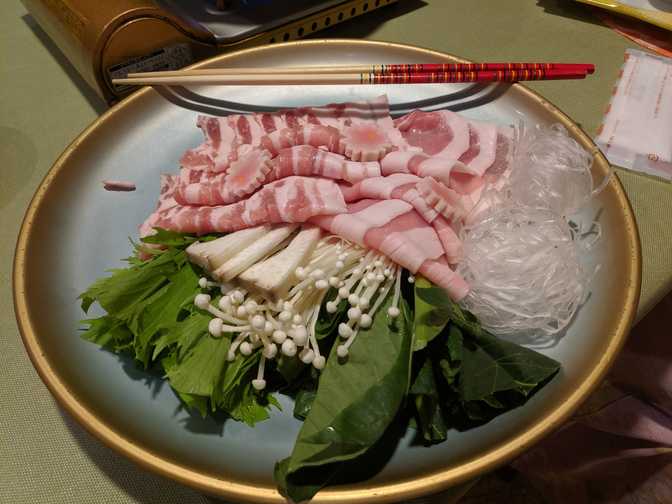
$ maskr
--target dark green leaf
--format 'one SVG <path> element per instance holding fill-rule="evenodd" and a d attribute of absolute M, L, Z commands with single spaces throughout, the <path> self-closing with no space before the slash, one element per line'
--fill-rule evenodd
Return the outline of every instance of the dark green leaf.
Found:
<path fill-rule="evenodd" d="M 448 384 L 453 384 L 462 368 L 463 340 L 463 334 L 457 326 L 450 324 L 447 331 L 446 341 L 442 348 L 438 349 L 439 365 L 444 378 Z"/>
<path fill-rule="evenodd" d="M 316 390 L 300 390 L 296 396 L 295 401 L 293 413 L 294 417 L 300 420 L 305 420 L 309 413 L 311 409 L 316 396 Z"/>
<path fill-rule="evenodd" d="M 464 343 L 462 359 L 462 371 L 460 379 L 460 390 L 464 401 L 482 400 L 498 392 L 514 390 L 526 396 L 539 385 L 551 377 L 558 371 L 560 366 L 558 362 L 535 351 L 507 341 L 500 340 L 484 332 L 472 343 Z"/>
<path fill-rule="evenodd" d="M 292 385 L 302 373 L 306 372 L 306 366 L 301 362 L 299 358 L 295 356 L 291 357 L 281 356 L 277 360 L 277 364 L 276 368 L 287 384 Z"/>
<path fill-rule="evenodd" d="M 448 321 L 448 317 L 445 311 L 438 310 L 435 305 L 428 303 L 419 295 L 419 291 L 425 289 L 432 288 L 432 284 L 422 277 L 418 277 L 415 282 L 415 293 L 414 346 L 413 350 L 417 351 L 421 350 L 441 332 Z"/>
<path fill-rule="evenodd" d="M 329 313 L 326 309 L 326 302 L 322 304 L 315 329 L 315 334 L 317 339 L 320 340 L 334 334 L 338 325 L 344 318 L 348 308 L 349 308 L 349 304 L 346 299 L 342 299 L 338 305 L 336 313 Z M 336 289 L 331 288 L 325 297 L 326 300 L 332 300 L 336 298 Z"/>
<path fill-rule="evenodd" d="M 288 463 L 282 462 L 275 468 L 279 486 L 289 498 L 297 501 L 310 497 L 331 478 L 332 472 L 329 467 L 335 463 L 351 460 L 367 451 L 382 435 L 396 414 L 409 386 L 409 369 L 412 339 L 411 321 L 407 319 L 410 311 L 402 298 L 402 314 L 394 320 L 388 320 L 387 311 L 392 297 L 391 293 L 377 313 L 371 328 L 361 331 L 351 347 L 347 362 L 340 363 L 333 349 L 320 379 L 316 397 L 300 432 Z M 314 474 L 319 480 L 304 479 L 307 473 Z M 313 471 L 309 468 L 318 468 L 322 471 Z"/>
<path fill-rule="evenodd" d="M 447 438 L 447 426 L 444 420 L 440 405 L 439 392 L 434 376 L 434 371 L 431 358 L 425 358 L 425 361 L 412 386 L 409 392 L 413 397 L 417 414 L 416 423 L 424 442 L 429 444 L 441 442 Z"/>

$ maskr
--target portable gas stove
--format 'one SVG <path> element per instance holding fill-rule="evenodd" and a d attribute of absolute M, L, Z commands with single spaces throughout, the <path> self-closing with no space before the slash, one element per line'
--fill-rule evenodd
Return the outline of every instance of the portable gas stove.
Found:
<path fill-rule="evenodd" d="M 297 39 L 334 25 L 394 3 L 400 0 L 290 0 L 112 0 L 101 2 L 86 0 L 22 0 L 28 10 L 91 87 L 110 104 L 130 92 L 131 88 L 119 88 L 111 85 L 111 79 L 132 72 L 179 69 L 193 62 L 225 51 Z"/>

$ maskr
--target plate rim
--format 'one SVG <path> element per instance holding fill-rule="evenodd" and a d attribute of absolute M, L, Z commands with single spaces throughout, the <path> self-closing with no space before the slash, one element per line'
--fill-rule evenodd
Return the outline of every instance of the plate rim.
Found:
<path fill-rule="evenodd" d="M 26 262 L 35 216 L 53 181 L 82 142 L 102 124 L 113 120 L 117 114 L 152 92 L 152 88 L 146 87 L 129 96 L 98 117 L 73 140 L 56 160 L 36 189 L 24 216 L 16 244 L 12 275 L 14 308 L 20 334 L 30 359 L 42 380 L 55 398 L 85 429 L 111 448 L 147 469 L 206 493 L 239 501 L 275 504 L 287 502 L 274 487 L 239 483 L 232 479 L 204 474 L 188 467 L 165 459 L 118 432 L 86 408 L 71 391 L 52 366 L 42 349 L 31 319 L 26 294 Z M 641 285 L 641 245 L 632 207 L 618 178 L 613 176 L 609 182 L 624 213 L 629 252 L 629 276 L 626 280 L 624 307 L 606 350 L 583 383 L 575 389 L 563 403 L 552 406 L 535 420 L 530 428 L 511 439 L 453 468 L 433 470 L 424 475 L 395 483 L 349 486 L 341 486 L 320 491 L 311 502 L 317 503 L 383 503 L 435 493 L 460 484 L 509 461 L 560 426 L 600 383 L 624 343 L 636 315 Z M 276 47 L 290 47 L 299 50 L 326 44 L 351 46 L 355 45 L 382 48 L 387 47 L 415 51 L 419 57 L 430 56 L 456 62 L 469 61 L 451 54 L 415 45 L 355 39 L 314 39 L 257 47 L 219 55 L 197 63 L 187 68 L 202 68 L 225 63 L 228 59 L 259 52 L 274 51 Z M 536 92 L 520 84 L 512 84 L 513 90 L 542 106 L 575 135 L 579 142 L 592 153 L 599 170 L 606 174 L 611 170 L 609 163 L 588 135 L 560 109 Z"/>

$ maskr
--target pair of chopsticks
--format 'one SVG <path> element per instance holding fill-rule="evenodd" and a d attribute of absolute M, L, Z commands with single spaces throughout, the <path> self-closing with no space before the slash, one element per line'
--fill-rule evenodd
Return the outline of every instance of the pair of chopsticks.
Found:
<path fill-rule="evenodd" d="M 282 67 L 209 69 L 147 72 L 143 73 L 129 73 L 127 78 L 113 79 L 113 84 L 124 85 L 248 85 L 383 84 L 412 84 L 478 82 L 509 82 L 539 80 L 582 79 L 594 72 L 595 67 L 591 64 L 537 63 L 459 63 L 457 64 L 399 64 L 377 65 Z"/>

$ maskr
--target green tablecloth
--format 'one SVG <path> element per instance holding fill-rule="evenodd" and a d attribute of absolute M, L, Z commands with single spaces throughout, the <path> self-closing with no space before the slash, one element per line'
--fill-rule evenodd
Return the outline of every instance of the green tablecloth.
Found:
<path fill-rule="evenodd" d="M 62 149 L 106 107 L 85 86 L 17 0 L 7 0 L 1 8 L 0 25 L 0 219 L 0 315 L 0 502 L 20 504 L 88 502 L 125 503 L 205 503 L 211 500 L 187 488 L 145 472 L 100 444 L 58 408 L 27 359 L 16 327 L 11 298 L 11 262 L 21 217 L 36 187 Z M 534 87 L 581 124 L 591 135 L 596 131 L 629 42 L 594 21 L 586 9 L 568 1 L 550 0 L 404 0 L 397 6 L 322 33 L 330 37 L 356 37 L 409 43 L 454 53 L 475 60 L 577 60 L 595 62 L 600 70 L 586 81 L 559 83 L 534 83 Z M 640 316 L 649 311 L 672 287 L 672 185 L 617 169 L 635 210 L 642 238 L 644 266 Z"/>

